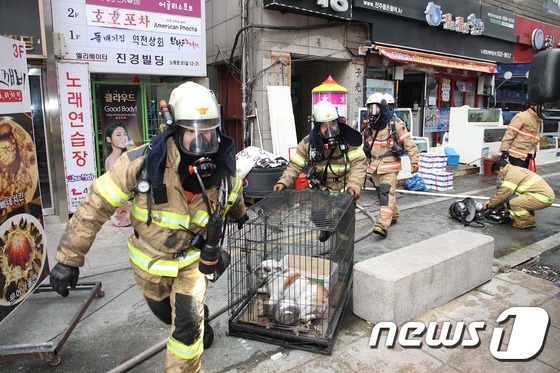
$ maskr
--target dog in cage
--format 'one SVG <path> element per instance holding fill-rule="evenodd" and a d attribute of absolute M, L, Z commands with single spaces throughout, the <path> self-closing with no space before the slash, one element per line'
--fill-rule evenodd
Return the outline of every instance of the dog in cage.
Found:
<path fill-rule="evenodd" d="M 256 276 L 262 286 L 258 289 L 258 293 L 268 294 L 269 298 L 264 304 L 262 314 L 272 317 L 275 322 L 287 325 L 291 325 L 299 321 L 305 323 L 318 318 L 325 312 L 328 306 L 328 291 L 325 287 L 314 280 L 308 279 L 291 269 L 285 268 L 284 263 L 272 259 L 268 259 L 261 262 L 254 271 Z"/>

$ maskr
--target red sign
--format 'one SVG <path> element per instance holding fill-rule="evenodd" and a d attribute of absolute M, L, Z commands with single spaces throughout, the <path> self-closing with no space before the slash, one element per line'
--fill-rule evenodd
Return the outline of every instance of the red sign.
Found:
<path fill-rule="evenodd" d="M 23 100 L 22 91 L 18 90 L 4 90 L 0 89 L 0 102 L 22 102 Z"/>
<path fill-rule="evenodd" d="M 496 64 L 487 62 L 481 62 L 452 57 L 443 56 L 427 53 L 394 48 L 379 47 L 379 52 L 380 54 L 394 61 L 405 63 L 427 65 L 463 70 L 475 71 L 492 74 L 496 72 Z"/>

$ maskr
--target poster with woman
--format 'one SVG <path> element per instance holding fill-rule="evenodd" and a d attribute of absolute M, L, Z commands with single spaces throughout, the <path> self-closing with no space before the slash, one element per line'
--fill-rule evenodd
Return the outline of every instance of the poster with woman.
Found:
<path fill-rule="evenodd" d="M 27 74 L 25 43 L 0 36 L 0 71 L 8 72 L 9 77 L 4 73 L 0 79 L 0 322 L 16 308 L 48 275 L 49 269 L 39 186 L 39 176 L 30 109 L 30 95 Z"/>
<path fill-rule="evenodd" d="M 140 96 L 140 85 L 115 85 L 103 84 L 99 86 L 100 102 L 101 106 L 99 122 L 99 130 L 103 137 L 100 141 L 105 144 L 103 152 L 101 156 L 103 166 L 106 160 L 111 154 L 115 155 L 119 151 L 113 148 L 119 147 L 123 150 L 131 146 L 138 146 L 143 144 L 142 120 Z M 107 137 L 112 136 L 115 129 L 119 135 L 125 131 L 128 143 L 124 147 L 116 143 L 112 143 L 111 148 L 107 148 Z M 105 167 L 104 171 L 108 170 Z"/>

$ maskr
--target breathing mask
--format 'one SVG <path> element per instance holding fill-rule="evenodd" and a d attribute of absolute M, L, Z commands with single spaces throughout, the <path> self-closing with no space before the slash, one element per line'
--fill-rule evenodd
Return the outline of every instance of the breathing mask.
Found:
<path fill-rule="evenodd" d="M 337 138 L 340 132 L 340 129 L 338 125 L 335 121 L 329 121 L 331 122 L 317 123 L 318 127 L 318 133 L 321 139 L 328 149 L 332 149 L 336 148 L 338 143 Z"/>

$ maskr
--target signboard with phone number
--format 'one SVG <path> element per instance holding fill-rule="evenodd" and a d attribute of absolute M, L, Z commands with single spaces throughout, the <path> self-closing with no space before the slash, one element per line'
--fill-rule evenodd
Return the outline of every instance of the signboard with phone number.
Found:
<path fill-rule="evenodd" d="M 87 62 L 91 72 L 110 73 L 131 73 L 155 75 L 206 76 L 205 25 L 204 5 L 202 0 L 197 0 L 186 2 L 177 0 L 145 2 L 114 2 L 99 0 L 53 0 L 54 30 L 64 36 L 63 60 L 68 61 Z"/>

